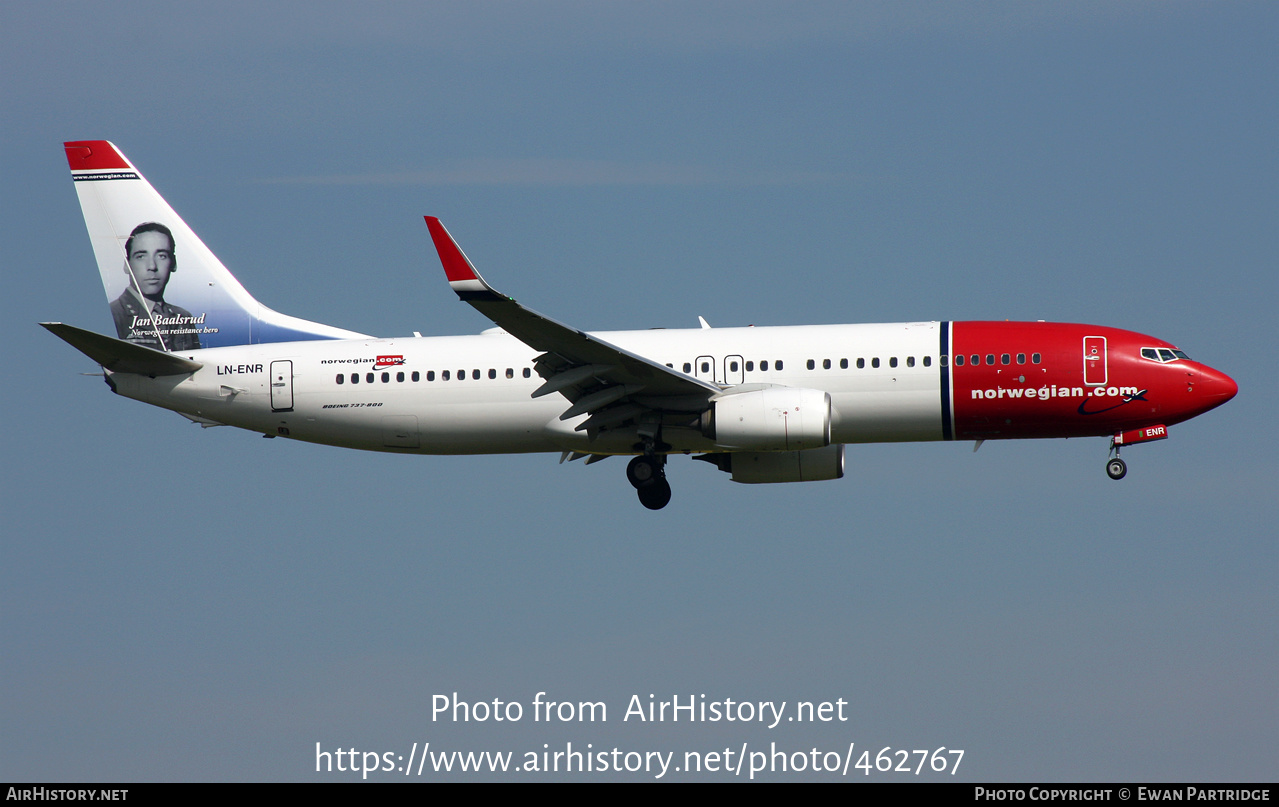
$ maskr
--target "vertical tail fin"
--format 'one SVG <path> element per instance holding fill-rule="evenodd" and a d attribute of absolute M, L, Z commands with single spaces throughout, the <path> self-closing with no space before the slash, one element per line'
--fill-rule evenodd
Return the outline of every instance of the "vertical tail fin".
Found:
<path fill-rule="evenodd" d="M 119 338 L 160 349 L 175 351 L 257 343 L 325 339 L 360 338 L 362 334 L 283 315 L 258 303 L 114 145 L 107 141 L 77 141 L 63 143 Z"/>

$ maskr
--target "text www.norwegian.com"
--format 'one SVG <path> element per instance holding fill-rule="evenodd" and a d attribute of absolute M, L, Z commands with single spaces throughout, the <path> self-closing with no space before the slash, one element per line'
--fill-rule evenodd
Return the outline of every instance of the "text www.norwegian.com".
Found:
<path fill-rule="evenodd" d="M 882 749 L 876 753 L 865 749 L 858 754 L 853 742 L 844 751 L 784 750 L 771 741 L 768 751 L 751 750 L 748 742 L 739 747 L 706 752 L 686 751 L 679 756 L 673 751 L 625 751 L 616 747 L 602 751 L 587 743 L 584 750 L 568 741 L 562 750 L 551 750 L 547 744 L 539 752 L 431 750 L 431 743 L 414 743 L 407 758 L 395 752 L 360 751 L 350 748 L 327 751 L 316 742 L 316 771 L 358 773 L 365 779 L 371 773 L 398 773 L 406 776 L 456 772 L 477 773 L 642 773 L 660 779 L 670 773 L 726 772 L 752 779 L 763 773 L 828 773 L 836 775 L 883 773 L 923 774 L 928 773 L 956 773 L 965 751 L 958 749 Z"/>

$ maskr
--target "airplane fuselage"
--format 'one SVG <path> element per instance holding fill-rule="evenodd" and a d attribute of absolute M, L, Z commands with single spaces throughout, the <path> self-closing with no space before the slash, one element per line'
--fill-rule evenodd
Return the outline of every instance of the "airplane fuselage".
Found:
<path fill-rule="evenodd" d="M 725 389 L 761 384 L 821 390 L 831 395 L 831 443 L 848 443 L 1102 436 L 1143 427 L 1178 423 L 1223 403 L 1234 394 L 1234 382 L 1211 368 L 1177 354 L 1168 342 L 1125 330 L 1085 325 L 1032 322 L 918 322 L 910 323 L 601 332 L 592 335 Z M 574 431 L 585 415 L 561 421 L 566 404 L 560 395 L 530 396 L 544 382 L 533 369 L 537 352 L 501 331 L 469 336 L 307 341 L 217 348 L 181 354 L 205 365 L 190 376 L 111 375 L 118 393 L 209 421 L 291 438 L 358 449 L 431 454 L 544 452 L 635 453 L 635 430 Z M 667 422 L 662 435 L 671 452 L 712 452 L 726 449 L 698 428 L 695 411 Z"/>

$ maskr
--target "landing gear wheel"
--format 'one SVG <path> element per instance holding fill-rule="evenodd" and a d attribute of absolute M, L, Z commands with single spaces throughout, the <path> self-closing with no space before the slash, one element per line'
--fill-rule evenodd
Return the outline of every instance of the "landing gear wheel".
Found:
<path fill-rule="evenodd" d="M 638 497 L 643 506 L 651 510 L 660 510 L 668 504 L 672 496 L 672 491 L 669 483 L 664 476 L 652 481 L 647 487 L 638 488 Z"/>
<path fill-rule="evenodd" d="M 657 458 L 651 455 L 641 455 L 633 458 L 628 465 L 626 473 L 628 481 L 638 490 L 642 490 L 652 485 L 664 476 Z M 669 487 L 666 498 L 669 500 Z"/>
<path fill-rule="evenodd" d="M 1121 459 L 1116 457 L 1109 460 L 1106 465 L 1106 472 L 1111 479 L 1118 480 L 1123 478 L 1126 474 L 1126 463 Z"/>

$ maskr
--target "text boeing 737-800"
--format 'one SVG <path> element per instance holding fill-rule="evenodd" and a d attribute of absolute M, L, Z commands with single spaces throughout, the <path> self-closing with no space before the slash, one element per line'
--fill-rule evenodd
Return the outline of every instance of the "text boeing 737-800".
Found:
<path fill-rule="evenodd" d="M 498 293 L 480 276 L 437 218 L 425 219 L 452 290 L 498 326 L 475 336 L 377 338 L 284 315 L 258 304 L 111 142 L 78 140 L 64 145 L 117 331 L 113 338 L 55 322 L 44 326 L 101 365 L 113 392 L 177 412 L 202 425 L 231 425 L 265 434 L 352 448 L 422 454 L 561 452 L 561 459 L 631 456 L 626 475 L 646 507 L 659 510 L 672 496 L 664 468 L 668 454 L 694 454 L 744 483 L 832 480 L 842 476 L 846 443 L 1110 436 L 1107 473 L 1117 480 L 1126 473 L 1120 447 L 1168 437 L 1167 428 L 1219 406 L 1237 394 L 1235 382 L 1160 339 L 1109 327 L 1038 322 L 938 322 L 733 328 L 584 332 L 547 318 Z"/>

